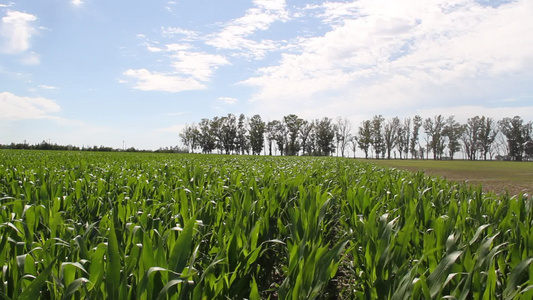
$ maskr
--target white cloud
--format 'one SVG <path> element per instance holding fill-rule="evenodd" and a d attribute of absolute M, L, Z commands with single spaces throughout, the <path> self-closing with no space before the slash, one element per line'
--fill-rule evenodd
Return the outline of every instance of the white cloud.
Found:
<path fill-rule="evenodd" d="M 79 6 L 83 4 L 84 2 L 81 0 L 73 0 L 70 2 L 74 5 Z"/>
<path fill-rule="evenodd" d="M 176 60 L 172 64 L 178 74 L 183 74 L 191 76 L 196 80 L 205 81 L 209 81 L 213 74 L 213 73 L 219 66 L 228 65 L 229 61 L 225 57 L 201 52 L 191 52 L 179 51 L 170 57 Z"/>
<path fill-rule="evenodd" d="M 219 97 L 218 100 L 221 101 L 222 101 L 228 104 L 234 104 L 238 102 L 238 99 L 230 97 Z"/>
<path fill-rule="evenodd" d="M 138 81 L 133 88 L 148 91 L 157 91 L 176 92 L 206 89 L 205 82 L 209 82 L 215 71 L 221 66 L 231 64 L 224 56 L 211 54 L 203 52 L 185 51 L 193 47 L 188 44 L 182 44 L 174 43 L 168 44 L 163 47 L 157 47 L 147 46 L 148 51 L 153 52 L 164 52 L 170 60 L 169 64 L 173 67 L 173 71 L 165 73 L 161 73 L 150 71 L 146 69 L 139 69 L 137 70 L 129 69 L 122 74 L 134 78 Z M 119 79 L 119 83 L 125 83 L 124 79 Z"/>
<path fill-rule="evenodd" d="M 39 88 L 47 90 L 54 90 L 58 89 L 58 87 L 47 85 L 39 85 Z"/>
<path fill-rule="evenodd" d="M 31 36 L 35 34 L 36 30 L 31 26 L 31 22 L 37 20 L 37 17 L 31 14 L 17 11 L 8 11 L 6 16 L 2 17 L 2 21 L 0 24 L 0 35 L 1 39 L 0 43 L 1 51 L 8 54 L 15 54 L 23 52 L 29 49 Z"/>
<path fill-rule="evenodd" d="M 3 107 L 0 111 L 0 120 L 6 120 L 13 121 L 11 120 L 44 119 L 51 119 L 58 118 L 50 114 L 60 112 L 60 106 L 52 100 L 40 97 L 33 98 L 31 97 L 21 97 L 8 92 L 2 92 L 0 95 L 0 107 Z"/>
<path fill-rule="evenodd" d="M 166 37 L 175 37 L 173 36 L 178 35 L 182 36 L 181 40 L 188 41 L 193 41 L 198 39 L 198 33 L 194 31 L 184 29 L 177 27 L 163 27 L 161 28 L 162 32 L 162 35 Z"/>
<path fill-rule="evenodd" d="M 257 75 L 240 83 L 257 87 L 258 91 L 252 98 L 259 111 L 263 109 L 273 111 L 280 107 L 288 107 L 286 111 L 311 111 L 317 106 L 331 108 L 333 114 L 357 114 L 357 110 L 362 108 L 376 110 L 400 108 L 406 109 L 430 105 L 434 107 L 447 106 L 466 99 L 492 99 L 504 91 L 512 93 L 511 86 L 533 81 L 533 21 L 529 12 L 533 11 L 533 2 L 525 0 L 513 2 L 496 7 L 485 7 L 468 0 L 458 0 L 454 6 L 444 1 L 433 2 L 412 0 L 395 3 L 385 0 L 363 0 L 354 2 L 325 4 L 324 20 L 336 24 L 330 31 L 322 36 L 298 39 L 298 44 L 291 47 L 299 53 L 283 55 L 278 64 L 259 69 Z"/>
<path fill-rule="evenodd" d="M 151 44 L 147 42 L 145 45 L 148 51 L 151 52 L 155 53 L 164 52 L 170 52 L 188 50 L 192 48 L 193 47 L 189 44 L 185 43 L 177 43 L 167 44 L 161 47 L 154 46 Z"/>
<path fill-rule="evenodd" d="M 180 92 L 185 91 L 206 89 L 206 86 L 200 82 L 192 78 L 185 78 L 170 74 L 155 73 L 145 69 L 139 69 L 137 70 L 129 69 L 123 73 L 123 75 L 134 78 L 136 81 L 134 88 L 139 90 L 148 91 Z"/>
<path fill-rule="evenodd" d="M 206 44 L 222 49 L 227 49 L 244 51 L 243 55 L 253 56 L 259 59 L 263 58 L 267 52 L 278 49 L 279 44 L 271 40 L 265 40 L 257 41 L 247 38 L 258 31 L 264 31 L 270 28 L 273 23 L 279 21 L 288 21 L 289 15 L 285 8 L 286 5 L 285 0 L 256 0 L 254 3 L 256 7 L 247 10 L 245 15 L 232 21 L 225 25 L 221 31 L 208 37 Z"/>

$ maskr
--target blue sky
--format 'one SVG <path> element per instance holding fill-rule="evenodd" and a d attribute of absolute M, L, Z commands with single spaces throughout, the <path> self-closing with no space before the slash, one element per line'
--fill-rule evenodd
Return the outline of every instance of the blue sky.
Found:
<path fill-rule="evenodd" d="M 21 142 L 37 143 L 45 139 L 57 144 L 121 146 L 150 149 L 179 144 L 178 134 L 185 124 L 230 113 L 259 114 L 265 119 L 275 119 L 293 113 L 305 119 L 347 117 L 355 126 L 375 115 L 411 117 L 418 113 L 424 117 L 455 115 L 460 122 L 476 115 L 486 115 L 497 119 L 519 115 L 533 121 L 533 1 L 409 0 L 400 1 L 382 0 L 336 1 L 233 0 L 229 1 L 187 0 L 164 1 L 118 0 L 108 1 L 86 0 L 8 1 L 0 0 L 0 143 Z"/>

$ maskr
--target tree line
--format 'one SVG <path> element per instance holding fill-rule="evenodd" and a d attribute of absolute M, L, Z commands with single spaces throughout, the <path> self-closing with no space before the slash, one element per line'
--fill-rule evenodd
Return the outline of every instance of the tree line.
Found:
<path fill-rule="evenodd" d="M 381 115 L 377 115 L 355 127 L 347 118 L 339 117 L 335 119 L 325 117 L 321 119 L 305 120 L 294 114 L 289 114 L 278 120 L 263 121 L 260 115 L 255 115 L 250 118 L 241 113 L 238 117 L 233 114 L 210 119 L 204 118 L 198 123 L 188 124 L 179 134 L 181 141 L 190 152 L 261 155 L 261 151 L 269 155 L 296 155 L 345 156 L 350 150 L 355 157 L 357 150 L 361 150 L 366 158 L 387 159 L 396 158 L 429 159 L 430 157 L 437 160 L 454 158 L 457 153 L 462 152 L 465 159 L 471 160 L 484 159 L 497 159 L 521 161 L 533 159 L 533 123 L 525 121 L 518 116 L 497 121 L 490 117 L 476 116 L 468 119 L 463 125 L 452 116 L 446 118 L 441 115 L 425 118 L 418 115 L 402 119 L 395 117 L 387 120 Z"/>
<path fill-rule="evenodd" d="M 187 153 L 189 149 L 185 149 L 179 146 L 161 147 L 155 151 L 142 149 L 136 149 L 135 147 L 121 148 L 114 148 L 102 145 L 98 146 L 84 146 L 80 147 L 73 145 L 60 145 L 56 143 L 51 143 L 44 140 L 40 143 L 34 144 L 30 144 L 25 141 L 24 143 L 20 143 L 0 144 L 0 149 L 27 150 L 46 150 L 69 151 L 79 151 L 102 152 L 144 152 L 167 153 Z"/>

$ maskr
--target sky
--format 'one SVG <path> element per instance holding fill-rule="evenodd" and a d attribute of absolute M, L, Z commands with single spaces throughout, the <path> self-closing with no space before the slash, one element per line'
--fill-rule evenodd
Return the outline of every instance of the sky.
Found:
<path fill-rule="evenodd" d="M 446 117 L 452 115 L 462 122 L 479 114 L 498 119 L 518 115 L 528 121 L 533 119 L 533 0 L 402 0 L 310 1 L 290 0 L 112 0 L 30 0 L 12 1 L 0 0 L 0 144 L 47 141 L 64 145 L 126 147 L 141 149 L 156 149 L 180 144 L 179 134 L 186 124 L 198 123 L 202 118 L 244 113 L 248 117 L 258 114 L 267 122 L 293 113 L 306 120 L 340 116 L 352 121 L 354 130 L 364 120 L 380 114 L 387 118 L 420 115 L 425 118 L 440 114 Z"/>

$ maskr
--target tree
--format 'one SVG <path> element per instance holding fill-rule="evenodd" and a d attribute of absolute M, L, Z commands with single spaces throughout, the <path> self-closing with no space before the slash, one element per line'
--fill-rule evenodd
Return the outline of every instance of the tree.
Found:
<path fill-rule="evenodd" d="M 275 140 L 281 155 L 282 157 L 284 154 L 285 146 L 287 142 L 287 130 L 285 125 L 282 121 L 274 120 L 274 140 Z"/>
<path fill-rule="evenodd" d="M 355 160 L 356 156 L 357 146 L 358 141 L 356 136 L 354 135 L 355 136 L 351 136 L 349 140 L 349 143 L 353 152 L 353 157 Z"/>
<path fill-rule="evenodd" d="M 305 154 L 311 154 L 312 151 L 309 146 L 311 145 L 312 147 L 312 143 L 309 143 L 309 140 L 314 127 L 314 123 L 312 122 L 306 121 L 304 120 L 301 125 L 299 129 L 300 138 L 301 142 L 302 153 Z"/>
<path fill-rule="evenodd" d="M 406 159 L 408 156 L 409 151 L 410 131 L 411 118 L 405 118 L 403 124 L 399 124 L 397 131 L 397 141 L 396 146 L 398 150 L 400 158 L 401 159 L 403 159 L 404 154 Z"/>
<path fill-rule="evenodd" d="M 275 142 L 276 130 L 276 122 L 279 122 L 275 120 L 273 121 L 269 121 L 266 126 L 266 137 L 268 145 L 269 152 L 269 156 L 272 156 L 272 145 L 274 140 Z"/>
<path fill-rule="evenodd" d="M 530 140 L 525 143 L 524 144 L 524 148 L 525 156 L 526 160 L 533 160 L 533 141 Z"/>
<path fill-rule="evenodd" d="M 446 121 L 442 131 L 443 136 L 448 137 L 448 145 L 449 155 L 450 159 L 453 159 L 455 153 L 459 151 L 461 146 L 460 141 L 459 141 L 463 133 L 464 127 L 455 120 L 454 116 L 450 116 Z"/>
<path fill-rule="evenodd" d="M 284 121 L 287 131 L 288 135 L 288 139 L 286 151 L 286 155 L 292 156 L 297 155 L 300 149 L 300 145 L 298 139 L 299 134 L 299 130 L 303 122 L 304 121 L 294 114 L 291 114 L 284 117 Z"/>
<path fill-rule="evenodd" d="M 186 125 L 182 133 L 179 134 L 180 137 L 183 144 L 187 147 L 187 151 L 189 152 L 193 152 L 199 145 L 199 132 L 195 124 L 194 123 L 191 125 Z"/>
<path fill-rule="evenodd" d="M 358 130 L 358 134 L 357 141 L 359 147 L 365 154 L 365 159 L 368 159 L 368 154 L 369 148 L 372 142 L 372 125 L 370 120 L 364 120 Z"/>
<path fill-rule="evenodd" d="M 230 154 L 232 151 L 236 150 L 237 142 L 236 144 L 237 136 L 237 121 L 235 115 L 229 113 L 227 116 L 220 119 L 221 124 L 220 129 L 219 139 L 221 144 L 221 148 L 225 151 L 226 154 Z"/>
<path fill-rule="evenodd" d="M 337 130 L 336 134 L 337 142 L 337 146 L 338 150 L 340 150 L 342 158 L 343 156 L 344 158 L 345 150 L 346 146 L 350 140 L 351 136 L 351 122 L 347 119 L 339 116 L 337 119 Z"/>
<path fill-rule="evenodd" d="M 424 130 L 428 138 L 428 147 L 432 149 L 434 159 L 437 159 L 441 157 L 445 147 L 444 145 L 444 141 L 442 138 L 442 129 L 444 124 L 444 120 L 442 115 L 438 115 L 433 118 L 434 119 L 428 118 L 424 121 Z"/>
<path fill-rule="evenodd" d="M 243 155 L 250 152 L 249 151 L 250 147 L 249 138 L 246 133 L 248 132 L 247 124 L 245 115 L 244 114 L 240 114 L 237 124 L 236 137 L 235 144 L 235 148 L 238 154 L 239 152 Z"/>
<path fill-rule="evenodd" d="M 381 153 L 384 157 L 385 151 L 385 147 L 382 130 L 383 126 L 384 119 L 382 115 L 377 116 L 377 115 L 373 118 L 372 122 L 371 133 L 372 138 L 371 139 L 371 144 L 376 154 L 376 158 L 379 159 Z"/>
<path fill-rule="evenodd" d="M 316 140 L 318 148 L 320 155 L 328 156 L 333 152 L 335 148 L 333 142 L 335 137 L 336 127 L 332 122 L 332 119 L 325 117 L 316 123 L 315 131 L 316 135 Z"/>
<path fill-rule="evenodd" d="M 398 130 L 400 127 L 400 121 L 398 117 L 394 117 L 393 119 L 387 122 L 384 127 L 384 142 L 387 153 L 387 159 L 391 159 L 391 150 L 396 147 L 396 146 L 398 139 Z"/>
<path fill-rule="evenodd" d="M 199 145 L 202 150 L 203 153 L 213 153 L 211 152 L 215 149 L 216 143 L 216 139 L 213 133 L 212 126 L 212 122 L 208 119 L 203 118 L 199 124 Z"/>
<path fill-rule="evenodd" d="M 491 149 L 494 142 L 498 133 L 496 126 L 496 124 L 493 119 L 488 117 L 482 116 L 480 122 L 481 127 L 479 131 L 479 149 L 483 156 L 484 160 L 487 160 L 487 154 L 491 153 Z M 492 159 L 492 153 L 491 156 Z"/>
<path fill-rule="evenodd" d="M 413 119 L 413 133 L 410 142 L 410 148 L 411 156 L 414 158 L 418 157 L 417 152 L 417 145 L 419 149 L 420 148 L 419 141 L 419 132 L 420 128 L 422 125 L 422 117 L 418 115 L 416 115 Z"/>
<path fill-rule="evenodd" d="M 526 142 L 531 140 L 532 125 L 531 121 L 525 124 L 521 117 L 516 116 L 513 118 L 505 118 L 498 122 L 499 128 L 503 135 L 507 138 L 508 148 L 508 156 L 513 160 L 518 161 L 522 161 L 523 159 L 524 146 Z"/>
<path fill-rule="evenodd" d="M 475 160 L 477 155 L 477 151 L 479 148 L 479 142 L 478 140 L 480 135 L 481 125 L 481 118 L 478 116 L 468 119 L 466 124 L 464 125 L 462 139 L 464 148 L 464 152 L 465 152 L 469 160 Z"/>
<path fill-rule="evenodd" d="M 264 146 L 264 139 L 265 127 L 265 122 L 262 121 L 260 115 L 256 114 L 250 120 L 249 125 L 249 129 L 250 143 L 253 155 L 260 155 L 261 152 Z"/>

